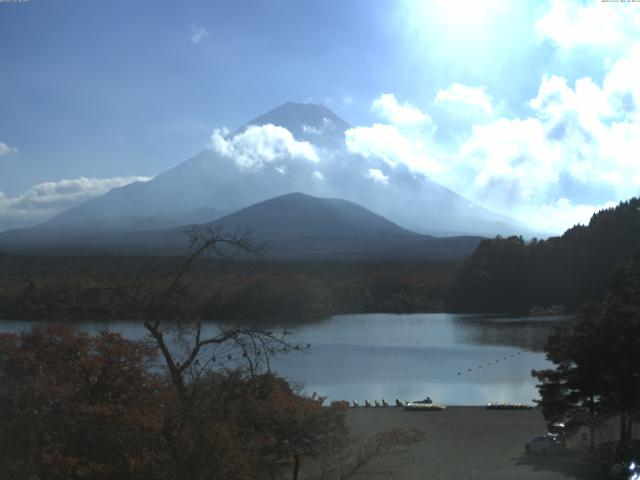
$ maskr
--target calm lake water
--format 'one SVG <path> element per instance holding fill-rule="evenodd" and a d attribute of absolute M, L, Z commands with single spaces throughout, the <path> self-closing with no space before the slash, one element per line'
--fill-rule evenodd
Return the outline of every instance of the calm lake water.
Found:
<path fill-rule="evenodd" d="M 272 369 L 304 387 L 304 393 L 316 392 L 331 399 L 358 400 L 362 405 L 365 400 L 416 400 L 428 395 L 436 402 L 451 405 L 479 405 L 493 401 L 530 403 L 538 394 L 530 370 L 550 367 L 542 351 L 546 338 L 556 325 L 572 321 L 573 317 L 512 317 L 483 315 L 431 314 L 360 314 L 356 315 L 338 315 L 317 323 L 304 325 L 296 329 L 294 341 L 312 346 L 307 352 L 293 351 L 273 361 Z M 79 329 L 93 333 L 107 327 L 131 339 L 145 338 L 145 331 L 141 324 L 133 321 L 93 322 L 88 321 L 77 324 Z M 5 321 L 0 323 L 1 331 L 21 331 L 29 328 L 33 323 L 24 321 Z"/>

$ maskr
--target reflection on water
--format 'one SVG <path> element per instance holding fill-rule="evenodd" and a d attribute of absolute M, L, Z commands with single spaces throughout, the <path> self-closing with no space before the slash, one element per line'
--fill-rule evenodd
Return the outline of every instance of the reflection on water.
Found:
<path fill-rule="evenodd" d="M 556 326 L 565 325 L 576 317 L 570 315 L 556 316 L 527 317 L 471 315 L 457 317 L 455 321 L 465 325 L 459 331 L 461 335 L 467 335 L 473 343 L 488 345 L 496 345 L 515 346 L 540 352 L 544 350 L 547 338 Z"/>
<path fill-rule="evenodd" d="M 295 341 L 313 346 L 308 352 L 293 352 L 274 361 L 271 368 L 297 383 L 303 383 L 305 393 L 316 392 L 331 399 L 365 400 L 386 399 L 416 400 L 428 394 L 434 401 L 452 405 L 484 404 L 491 401 L 529 402 L 538 396 L 530 370 L 550 367 L 542 352 L 546 338 L 555 326 L 572 321 L 572 317 L 511 317 L 443 314 L 362 314 L 358 315 L 339 315 L 318 323 L 301 326 L 296 332 Z M 116 321 L 112 322 L 82 322 L 77 325 L 84 331 L 94 332 L 107 326 L 131 339 L 145 338 L 146 332 L 139 322 Z M 0 322 L 2 331 L 19 331 L 30 327 L 30 322 Z"/>
<path fill-rule="evenodd" d="M 355 399 L 363 403 L 364 399 L 413 400 L 429 395 L 436 401 L 452 405 L 484 404 L 493 401 L 516 402 L 530 402 L 538 396 L 531 370 L 550 367 L 542 352 L 546 339 L 555 326 L 571 321 L 573 317 L 510 317 L 440 314 L 365 314 L 335 316 L 328 322 L 308 326 L 299 330 L 298 337 L 301 342 L 313 344 L 311 351 L 293 359 L 285 358 L 275 364 L 279 372 L 291 378 L 304 380 L 307 393 L 315 391 L 332 399 Z"/>

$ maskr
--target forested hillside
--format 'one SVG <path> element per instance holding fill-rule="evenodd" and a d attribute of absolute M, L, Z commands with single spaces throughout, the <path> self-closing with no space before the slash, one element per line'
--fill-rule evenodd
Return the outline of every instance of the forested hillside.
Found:
<path fill-rule="evenodd" d="M 563 305 L 570 313 L 582 303 L 599 297 L 615 265 L 622 256 L 640 244 L 640 199 L 636 198 L 594 215 L 588 226 L 574 226 L 560 237 L 526 242 L 520 237 L 498 238 L 482 241 L 474 253 L 457 266 L 450 262 L 355 261 L 289 261 L 204 259 L 196 264 L 185 283 L 203 318 L 242 318 L 323 316 L 333 313 L 373 311 L 398 312 L 452 311 L 463 312 L 527 313 L 535 306 Z M 71 319 L 130 317 L 131 313 L 110 299 L 109 289 L 116 286 L 143 284 L 152 286 L 161 282 L 184 261 L 181 257 L 103 256 L 26 256 L 0 253 L 0 318 Z"/>
<path fill-rule="evenodd" d="M 575 310 L 580 303 L 598 297 L 602 292 L 609 276 L 618 260 L 640 243 L 640 198 L 634 198 L 610 209 L 603 210 L 593 215 L 587 226 L 574 226 L 561 236 L 539 241 L 535 239 L 527 243 L 520 237 L 499 238 L 482 241 L 476 251 L 460 265 L 455 275 L 448 296 L 447 303 L 449 310 L 475 312 L 527 312 L 534 306 L 562 305 L 569 311 Z"/>
<path fill-rule="evenodd" d="M 195 263 L 185 282 L 189 293 L 202 318 L 258 320 L 267 317 L 283 317 L 293 320 L 326 315 L 333 313 L 374 311 L 397 312 L 440 311 L 454 263 L 410 262 L 316 261 L 295 262 L 206 258 Z M 177 270 L 185 260 L 181 257 L 103 256 L 26 256 L 0 253 L 0 319 L 66 320 L 132 318 L 132 312 L 111 297 L 110 290 L 115 287 L 139 288 L 143 286 L 155 289 L 163 285 L 168 275 Z"/>

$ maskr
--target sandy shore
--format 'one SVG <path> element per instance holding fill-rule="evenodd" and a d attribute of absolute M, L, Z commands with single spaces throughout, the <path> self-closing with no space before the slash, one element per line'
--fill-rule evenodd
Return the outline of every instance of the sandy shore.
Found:
<path fill-rule="evenodd" d="M 444 412 L 407 412 L 400 408 L 351 408 L 346 417 L 354 435 L 371 435 L 383 430 L 396 427 L 408 429 L 415 428 L 424 431 L 427 437 L 426 441 L 406 451 L 383 454 L 373 460 L 352 478 L 357 479 L 418 480 L 463 479 L 522 480 L 590 479 L 607 478 L 602 473 L 594 472 L 594 466 L 576 452 L 545 456 L 524 454 L 524 445 L 531 438 L 546 431 L 544 420 L 540 410 L 504 411 L 487 410 L 483 407 L 450 407 Z"/>

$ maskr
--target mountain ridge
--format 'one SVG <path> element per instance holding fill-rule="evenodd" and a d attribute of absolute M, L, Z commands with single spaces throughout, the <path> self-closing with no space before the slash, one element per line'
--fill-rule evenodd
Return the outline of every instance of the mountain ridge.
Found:
<path fill-rule="evenodd" d="M 150 219 L 161 217 L 172 218 L 174 227 L 181 225 L 180 216 L 189 211 L 207 206 L 225 212 L 234 212 L 250 205 L 291 192 L 300 192 L 319 197 L 340 198 L 354 202 L 406 228 L 423 234 L 492 236 L 500 234 L 526 233 L 515 220 L 486 210 L 425 176 L 417 176 L 401 166 L 391 168 L 380 160 L 364 158 L 347 152 L 344 143 L 344 132 L 351 126 L 327 108 L 321 105 L 288 102 L 246 123 L 222 141 L 233 142 L 252 126 L 276 125 L 287 129 L 297 142 L 308 142 L 319 156 L 317 162 L 288 158 L 284 150 L 277 151 L 272 161 L 265 161 L 260 170 L 244 170 L 239 167 L 235 156 L 226 156 L 213 148 L 206 149 L 146 182 L 137 182 L 111 190 L 103 195 L 71 208 L 36 226 L 24 231 L 25 235 L 37 235 L 50 228 L 84 224 L 84 228 L 116 233 L 121 229 L 111 227 L 116 217 Z M 384 185 L 373 181 L 365 175 L 372 167 L 384 172 L 389 181 Z M 237 148 L 252 148 L 245 142 Z M 131 231 L 140 229 L 132 225 Z"/>
<path fill-rule="evenodd" d="M 265 257 L 272 259 L 411 259 L 450 260 L 459 259 L 471 253 L 480 242 L 480 237 L 437 238 L 419 234 L 405 229 L 355 203 L 340 199 L 315 197 L 294 191 L 250 206 L 203 225 L 230 233 L 249 230 L 257 243 L 266 243 L 268 247 Z M 175 255 L 184 253 L 189 245 L 185 231 L 188 225 L 166 229 L 93 235 L 89 232 L 78 232 L 73 243 L 52 235 L 47 235 L 47 241 L 29 245 L 29 239 L 14 238 L 13 244 L 0 234 L 0 245 L 14 250 L 22 248 L 37 247 L 60 253 L 76 253 L 81 250 L 90 253 L 114 253 Z"/>

